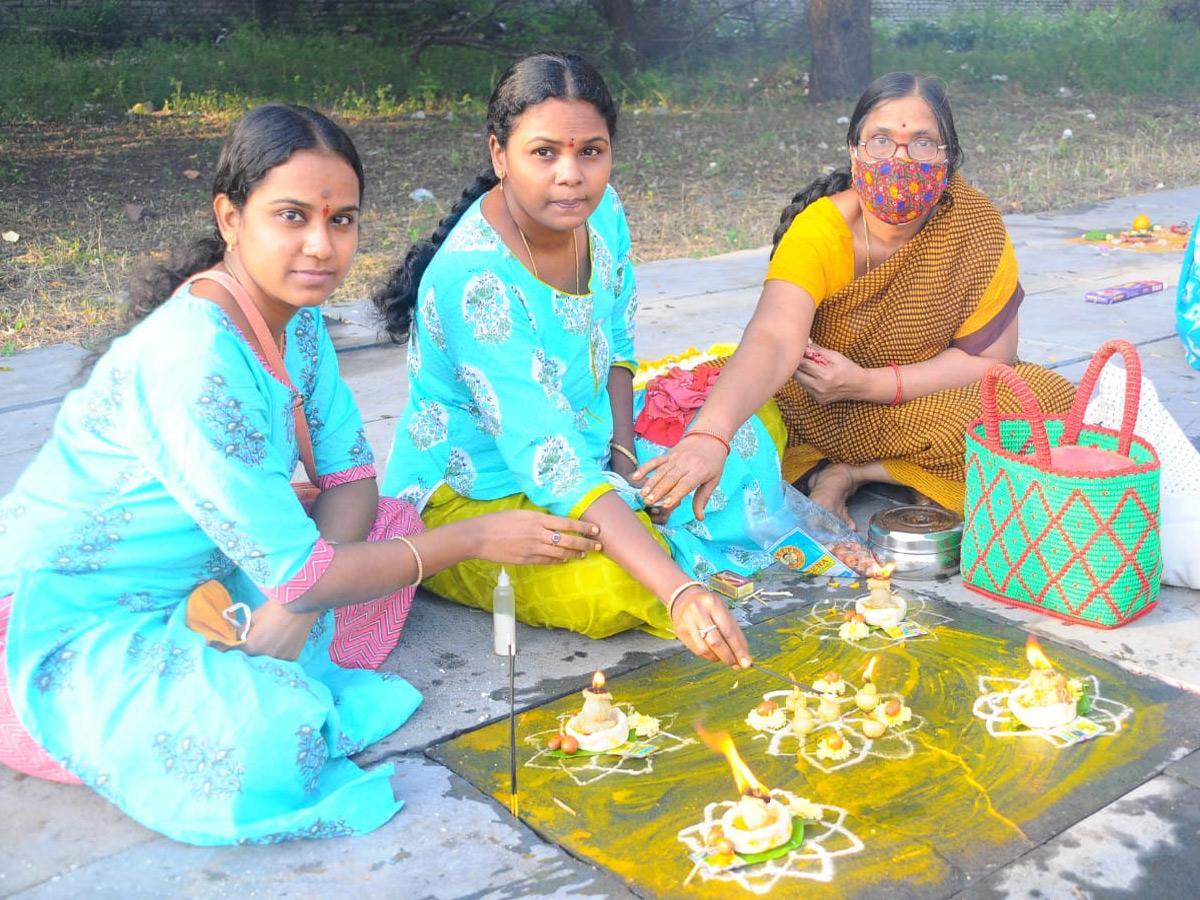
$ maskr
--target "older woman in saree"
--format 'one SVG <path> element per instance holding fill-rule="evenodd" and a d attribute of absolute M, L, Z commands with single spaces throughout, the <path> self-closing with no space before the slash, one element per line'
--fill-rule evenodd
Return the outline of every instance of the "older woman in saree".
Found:
<path fill-rule="evenodd" d="M 1048 413 L 1065 413 L 1073 398 L 1072 384 L 1048 370 L 1016 361 L 1018 308 L 1023 298 L 1014 251 L 997 209 L 957 173 L 963 157 L 943 86 L 935 79 L 892 72 L 875 80 L 860 99 L 849 124 L 847 143 L 850 166 L 813 181 L 783 212 L 760 301 L 739 345 L 693 425 L 693 430 L 729 435 L 774 394 L 789 430 L 782 472 L 818 502 L 853 527 L 847 503 L 860 486 L 871 482 L 907 485 L 919 495 L 955 511 L 963 508 L 964 430 L 980 414 L 979 379 L 995 363 L 1014 364 Z M 650 475 L 642 490 L 645 500 L 672 509 L 695 489 L 694 507 L 702 509 L 721 473 L 723 458 L 708 440 L 683 440 L 669 452 L 642 464 L 634 478 Z"/>

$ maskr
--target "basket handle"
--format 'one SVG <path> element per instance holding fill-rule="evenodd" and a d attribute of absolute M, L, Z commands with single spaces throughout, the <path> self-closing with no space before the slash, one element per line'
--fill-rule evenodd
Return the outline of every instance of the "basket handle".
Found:
<path fill-rule="evenodd" d="M 1040 466 L 1049 467 L 1051 461 L 1050 447 L 1042 412 L 1036 398 L 1027 384 L 1012 367 L 1001 364 L 990 366 L 981 380 L 981 405 L 987 440 L 993 448 L 1003 448 L 999 432 L 999 408 L 996 394 L 998 381 L 1003 381 L 1014 394 L 1028 421 L 1031 437 L 1034 443 L 1035 457 Z"/>
<path fill-rule="evenodd" d="M 1135 347 L 1127 340 L 1115 339 L 1105 342 L 1095 353 L 1077 389 L 1071 409 L 1065 421 L 1062 439 L 1062 444 L 1076 444 L 1082 427 L 1085 411 L 1101 372 L 1108 360 L 1118 352 L 1122 355 L 1125 367 L 1125 400 L 1119 437 L 1118 452 L 1128 458 L 1139 411 L 1141 382 L 1142 378 L 1140 359 Z"/>

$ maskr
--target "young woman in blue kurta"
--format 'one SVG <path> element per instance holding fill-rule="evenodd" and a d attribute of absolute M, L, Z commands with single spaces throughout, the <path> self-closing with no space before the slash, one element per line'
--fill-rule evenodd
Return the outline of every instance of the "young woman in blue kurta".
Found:
<path fill-rule="evenodd" d="M 304 108 L 270 105 L 251 111 L 234 129 L 219 161 L 213 196 L 218 235 L 197 244 L 178 268 L 157 270 L 134 292 L 135 308 L 150 314 L 100 358 L 86 384 L 66 397 L 50 439 L 0 506 L 0 762 L 61 780 L 80 779 L 140 822 L 179 840 L 203 845 L 366 833 L 388 820 L 401 805 L 389 784 L 390 764 L 363 772 L 348 757 L 402 725 L 421 699 L 399 676 L 337 665 L 383 635 L 393 643 L 419 577 L 475 554 L 510 563 L 559 562 L 599 545 L 570 519 L 535 513 L 514 513 L 465 521 L 427 535 L 410 505 L 378 499 L 371 451 L 317 307 L 343 279 L 355 252 L 363 173 L 350 139 L 326 117 Z M 189 596 L 214 584 L 252 611 L 243 646 L 223 652 L 188 625 Z M 321 494 L 308 517 L 289 483 L 299 458 L 292 399 L 299 395 L 310 431 Z M 264 350 L 237 320 L 229 290 L 209 279 L 234 277 L 284 351 L 285 374 L 271 369 Z M 380 614 L 369 621 L 334 614 L 365 605 Z M 209 269 L 222 273 L 170 291 L 189 274 Z M 408 585 L 408 594 L 377 601 Z"/>
<path fill-rule="evenodd" d="M 663 451 L 634 438 L 634 417 L 642 400 L 632 389 L 636 295 L 629 231 L 620 201 L 608 183 L 617 113 L 601 77 L 587 62 L 568 54 L 546 53 L 520 59 L 500 78 L 489 103 L 488 122 L 492 169 L 471 186 L 431 240 L 417 244 L 376 300 L 396 341 L 408 337 L 409 400 L 398 426 L 382 489 L 418 504 L 428 524 L 499 508 L 543 509 L 603 525 L 606 551 L 553 570 L 512 572 L 519 619 L 534 625 L 567 627 L 596 638 L 637 626 L 664 636 L 675 634 L 699 656 L 737 666 L 750 660 L 744 639 L 723 603 L 697 579 L 723 568 L 751 571 L 771 562 L 747 532 L 754 515 L 782 502 L 777 452 L 763 424 L 755 418 L 734 436 L 722 492 L 701 522 L 688 510 L 653 526 L 628 477 L 638 461 Z M 489 609 L 497 567 L 467 562 L 448 569 L 431 580 L 428 587 L 451 600 Z M 727 443 L 723 437 L 692 432 L 685 439 Z"/>
<path fill-rule="evenodd" d="M 1200 228 L 1200 217 L 1198 217 L 1193 227 L 1185 252 L 1177 289 L 1176 318 L 1177 332 L 1183 344 L 1187 361 L 1193 368 L 1200 369 L 1200 243 L 1197 239 Z"/>

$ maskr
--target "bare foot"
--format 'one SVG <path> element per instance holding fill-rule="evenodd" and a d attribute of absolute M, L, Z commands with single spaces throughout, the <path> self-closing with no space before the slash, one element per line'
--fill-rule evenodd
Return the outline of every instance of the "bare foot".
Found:
<path fill-rule="evenodd" d="M 810 490 L 808 495 L 811 500 L 831 513 L 855 532 L 858 527 L 848 511 L 847 502 L 857 490 L 858 484 L 853 471 L 849 464 L 830 464 L 814 474 L 809 484 Z"/>
<path fill-rule="evenodd" d="M 940 506 L 933 499 L 922 493 L 914 488 L 910 488 L 912 495 L 912 501 L 914 505 L 921 506 Z"/>

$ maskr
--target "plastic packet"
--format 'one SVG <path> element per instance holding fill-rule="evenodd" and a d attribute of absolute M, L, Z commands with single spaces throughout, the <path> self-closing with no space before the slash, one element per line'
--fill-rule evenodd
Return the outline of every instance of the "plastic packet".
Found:
<path fill-rule="evenodd" d="M 789 484 L 784 484 L 782 501 L 778 508 L 751 522 L 750 537 L 783 565 L 815 575 L 838 577 L 865 575 L 877 560 L 861 538 L 830 513 Z"/>

